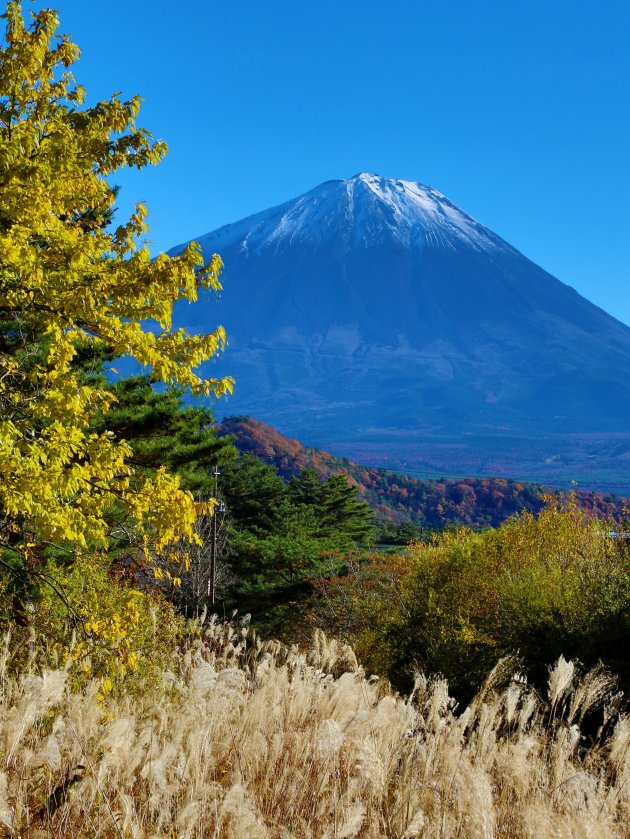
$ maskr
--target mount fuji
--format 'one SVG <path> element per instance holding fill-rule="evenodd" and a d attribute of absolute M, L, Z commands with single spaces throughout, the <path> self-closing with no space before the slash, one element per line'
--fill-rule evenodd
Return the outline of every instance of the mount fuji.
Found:
<path fill-rule="evenodd" d="M 429 186 L 362 173 L 348 180 L 328 181 L 299 197 L 197 238 L 206 258 L 218 251 L 225 264 L 220 301 L 210 294 L 177 313 L 181 325 L 202 332 L 220 322 L 227 328 L 229 348 L 211 370 L 212 375 L 232 374 L 237 381 L 234 397 L 216 407 L 225 413 L 250 414 L 311 445 L 322 446 L 360 462 L 434 475 L 503 475 L 558 484 L 574 479 L 585 484 L 619 485 L 630 466 L 630 329 L 539 267 Z"/>

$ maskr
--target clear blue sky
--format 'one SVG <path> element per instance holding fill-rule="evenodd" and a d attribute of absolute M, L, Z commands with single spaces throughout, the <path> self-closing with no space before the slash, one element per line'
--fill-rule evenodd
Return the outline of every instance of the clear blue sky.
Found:
<path fill-rule="evenodd" d="M 362 170 L 429 183 L 543 267 L 630 325 L 630 3 L 626 0 L 475 0 L 310 0 L 243 0 L 239 2 L 110 0 L 103 4 L 50 0 L 61 16 L 62 30 L 70 32 L 84 52 L 75 72 L 94 100 L 118 91 L 142 94 L 146 101 L 139 123 L 170 144 L 169 158 L 154 171 L 116 179 L 122 184 L 121 211 L 140 198 L 149 204 L 152 243 L 161 250 L 304 192 L 324 180 L 349 177 Z"/>

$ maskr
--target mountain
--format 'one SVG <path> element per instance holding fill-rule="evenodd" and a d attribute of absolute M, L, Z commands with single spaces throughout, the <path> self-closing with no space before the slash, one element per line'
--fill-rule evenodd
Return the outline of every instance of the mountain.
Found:
<path fill-rule="evenodd" d="M 368 463 L 440 474 L 499 474 L 540 481 L 623 482 L 630 460 L 630 329 L 537 266 L 434 189 L 404 180 L 390 180 L 364 173 L 347 180 L 330 181 L 293 200 L 197 238 L 206 257 L 218 251 L 224 259 L 223 292 L 219 306 L 210 294 L 194 307 L 179 310 L 182 324 L 202 331 L 219 320 L 226 326 L 230 347 L 212 374 L 232 373 L 237 381 L 236 394 L 224 410 L 251 414 L 307 441 Z"/>
<path fill-rule="evenodd" d="M 463 525 L 476 528 L 490 526 L 495 527 L 511 516 L 526 510 L 535 513 L 542 509 L 550 493 L 545 487 L 499 478 L 467 478 L 451 480 L 424 481 L 387 470 L 361 466 L 347 459 L 337 458 L 322 450 L 302 445 L 298 440 L 289 438 L 263 422 L 249 417 L 226 417 L 219 426 L 219 434 L 233 437 L 240 452 L 252 454 L 274 467 L 286 481 L 307 468 L 314 469 L 323 480 L 335 474 L 342 474 L 357 488 L 359 496 L 368 503 L 380 522 L 412 523 L 417 526 L 440 530 L 449 525 Z M 583 490 L 574 490 L 577 502 L 581 508 L 599 516 L 622 517 L 630 504 L 629 499 Z"/>

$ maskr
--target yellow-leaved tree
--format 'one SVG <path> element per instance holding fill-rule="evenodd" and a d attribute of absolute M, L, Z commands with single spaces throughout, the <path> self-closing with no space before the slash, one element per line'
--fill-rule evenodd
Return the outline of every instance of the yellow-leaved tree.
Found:
<path fill-rule="evenodd" d="M 76 564 L 104 553 L 121 514 L 148 556 L 174 542 L 194 538 L 194 522 L 198 511 L 191 495 L 179 488 L 178 478 L 160 469 L 152 477 L 133 475 L 129 446 L 107 434 L 93 434 L 89 424 L 95 412 L 106 411 L 113 398 L 106 388 L 88 383 L 75 368 L 77 350 L 101 351 L 130 356 L 150 368 L 158 381 L 187 388 L 194 393 L 220 395 L 231 388 L 231 379 L 205 379 L 194 371 L 224 347 L 226 337 L 222 326 L 205 335 L 190 335 L 172 326 L 173 305 L 180 300 L 195 301 L 201 288 L 219 289 L 220 258 L 216 255 L 206 266 L 196 243 L 172 259 L 163 254 L 152 260 L 144 240 L 146 209 L 139 203 L 129 221 L 115 228 L 102 223 L 113 207 L 114 192 L 107 178 L 123 166 L 140 168 L 160 161 L 167 147 L 135 124 L 141 99 L 122 100 L 118 94 L 91 107 L 82 107 L 84 93 L 69 70 L 80 51 L 67 37 L 58 35 L 58 17 L 53 10 L 39 11 L 27 23 L 19 1 L 6 3 L 6 36 L 0 52 L 0 558 L 6 573 L 44 577 L 45 561 L 52 548 L 70 553 Z"/>

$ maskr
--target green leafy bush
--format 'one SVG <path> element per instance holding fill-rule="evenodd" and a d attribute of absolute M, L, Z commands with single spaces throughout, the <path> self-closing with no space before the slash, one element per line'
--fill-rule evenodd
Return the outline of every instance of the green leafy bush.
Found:
<path fill-rule="evenodd" d="M 404 557 L 383 557 L 356 567 L 350 575 L 322 582 L 318 608 L 321 623 L 344 631 L 342 616 L 352 610 L 355 616 L 346 623 L 346 633 L 368 661 L 377 660 L 399 686 L 409 685 L 415 669 L 443 673 L 460 696 L 470 697 L 499 657 L 518 653 L 536 682 L 544 680 L 548 665 L 562 655 L 576 657 L 590 666 L 600 660 L 619 674 L 626 687 L 630 684 L 630 671 L 625 654 L 630 637 L 630 569 L 628 544 L 612 522 L 590 518 L 570 499 L 561 505 L 550 505 L 537 516 L 527 513 L 511 519 L 498 529 L 476 532 L 463 529 L 410 545 Z"/>

